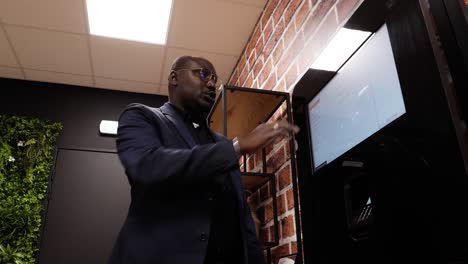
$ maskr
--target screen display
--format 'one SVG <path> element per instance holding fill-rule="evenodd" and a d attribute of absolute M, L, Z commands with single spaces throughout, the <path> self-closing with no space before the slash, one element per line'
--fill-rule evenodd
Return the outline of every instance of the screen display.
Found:
<path fill-rule="evenodd" d="M 347 62 L 336 75 L 311 101 L 308 105 L 310 130 L 314 163 L 315 168 L 332 161 L 402 115 L 406 112 L 387 28 L 384 24 Z"/>

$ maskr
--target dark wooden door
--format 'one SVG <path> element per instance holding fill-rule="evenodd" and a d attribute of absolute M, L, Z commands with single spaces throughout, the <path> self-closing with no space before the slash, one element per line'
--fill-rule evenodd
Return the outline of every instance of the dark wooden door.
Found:
<path fill-rule="evenodd" d="M 51 199 L 49 203 L 39 255 L 39 264 L 72 264 L 76 263 L 99 264 L 106 263 L 112 249 L 113 244 L 125 219 L 130 201 L 130 190 L 128 182 L 116 153 L 60 149 L 58 153 L 56 167 L 56 171 L 53 181 Z"/>

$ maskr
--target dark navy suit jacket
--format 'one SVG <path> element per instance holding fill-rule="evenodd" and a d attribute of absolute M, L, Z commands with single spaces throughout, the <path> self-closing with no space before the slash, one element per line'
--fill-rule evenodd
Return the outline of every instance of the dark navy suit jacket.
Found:
<path fill-rule="evenodd" d="M 128 215 L 115 244 L 109 263 L 136 264 L 163 263 L 178 264 L 203 264 L 210 232 L 211 210 L 214 192 L 212 183 L 214 177 L 229 177 L 235 189 L 239 212 L 239 220 L 243 245 L 243 263 L 256 264 L 264 263 L 261 246 L 257 238 L 254 225 L 241 183 L 238 161 L 231 141 L 211 130 L 216 143 L 197 146 L 181 116 L 170 104 L 167 103 L 160 108 L 151 108 L 141 104 L 131 104 L 124 110 L 119 119 L 117 146 L 119 157 L 126 171 L 131 188 L 131 202 Z"/>

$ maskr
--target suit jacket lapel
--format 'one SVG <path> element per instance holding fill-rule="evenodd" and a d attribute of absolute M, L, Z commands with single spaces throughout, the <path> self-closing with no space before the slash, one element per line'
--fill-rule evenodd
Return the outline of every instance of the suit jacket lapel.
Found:
<path fill-rule="evenodd" d="M 182 138 L 189 147 L 191 148 L 195 146 L 195 141 L 189 131 L 182 119 L 182 118 L 179 113 L 177 113 L 175 109 L 168 103 L 165 103 L 160 109 L 161 111 L 164 115 L 175 127 L 177 131 Z"/>

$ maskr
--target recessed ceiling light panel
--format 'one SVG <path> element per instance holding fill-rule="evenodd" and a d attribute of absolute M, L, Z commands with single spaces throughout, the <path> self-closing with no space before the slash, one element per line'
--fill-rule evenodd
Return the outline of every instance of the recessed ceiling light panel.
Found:
<path fill-rule="evenodd" d="M 166 39 L 172 4 L 172 0 L 86 0 L 87 9 L 90 32 L 93 35 L 102 36 L 163 45 L 166 43 Z"/>

